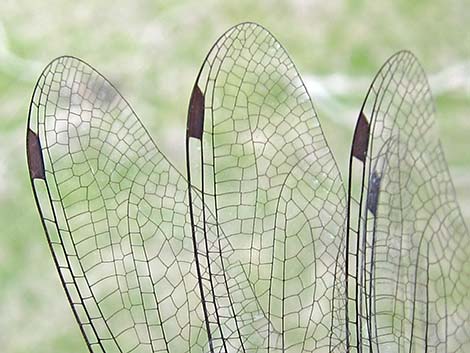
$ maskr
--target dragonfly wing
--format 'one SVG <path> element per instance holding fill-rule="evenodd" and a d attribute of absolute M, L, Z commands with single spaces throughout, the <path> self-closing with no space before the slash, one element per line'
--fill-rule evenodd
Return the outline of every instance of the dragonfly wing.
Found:
<path fill-rule="evenodd" d="M 132 109 L 111 83 L 86 63 L 71 57 L 60 57 L 49 64 L 39 78 L 31 103 L 27 136 L 27 149 L 30 174 L 37 203 L 52 252 L 64 287 L 91 352 L 204 352 L 206 341 L 203 314 L 197 292 L 197 279 L 193 263 L 193 250 L 189 217 L 187 183 L 184 177 L 172 166 L 158 149 Z"/>
<path fill-rule="evenodd" d="M 425 74 L 417 60 L 410 52 L 404 51 L 393 55 L 382 67 L 371 86 L 361 111 L 355 134 L 351 158 L 352 174 L 359 182 L 351 185 L 352 195 L 361 203 L 355 215 L 358 224 L 352 222 L 349 234 L 349 249 L 355 251 L 357 257 L 350 256 L 350 267 L 358 281 L 349 289 L 356 294 L 355 309 L 350 314 L 352 345 L 357 351 L 430 352 L 467 352 L 470 348 L 470 240 L 468 230 L 462 217 L 435 124 L 433 100 Z M 353 317 L 357 319 L 357 326 L 352 325 Z"/>
<path fill-rule="evenodd" d="M 342 246 L 345 223 L 345 193 L 339 172 L 324 137 L 307 91 L 295 67 L 284 48 L 267 30 L 253 23 L 244 23 L 230 29 L 217 41 L 204 62 L 194 87 L 188 115 L 187 142 L 188 175 L 191 195 L 201 195 L 199 202 L 191 202 L 193 236 L 198 246 L 198 265 L 201 275 L 200 284 L 213 351 L 237 351 L 330 352 L 343 351 L 344 325 L 344 283 Z M 208 219 L 207 214 L 214 214 L 214 221 Z M 207 230 L 215 227 L 216 231 L 209 234 Z"/>

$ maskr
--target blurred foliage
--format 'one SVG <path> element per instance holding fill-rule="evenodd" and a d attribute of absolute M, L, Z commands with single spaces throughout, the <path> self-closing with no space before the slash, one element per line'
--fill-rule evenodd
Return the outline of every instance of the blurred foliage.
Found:
<path fill-rule="evenodd" d="M 429 74 L 441 72 L 455 65 L 469 65 L 470 51 L 470 4 L 468 0 L 396 1 L 333 0 L 329 1 L 309 0 L 171 1 L 121 1 L 3 0 L 0 4 L 0 316 L 0 346 L 3 352 L 24 353 L 86 352 L 86 347 L 71 313 L 54 267 L 33 201 L 25 160 L 25 126 L 30 96 L 35 82 L 43 67 L 54 57 L 65 54 L 75 55 L 91 63 L 113 82 L 128 99 L 163 150 L 179 167 L 183 166 L 184 131 L 187 102 L 198 68 L 211 45 L 222 32 L 236 23 L 249 20 L 263 24 L 284 44 L 304 77 L 327 78 L 337 73 L 359 83 L 358 88 L 325 97 L 312 96 L 328 139 L 344 174 L 353 124 L 363 96 L 374 73 L 385 59 L 398 49 L 408 48 L 417 54 Z M 470 133 L 470 87 L 468 76 L 464 84 L 455 85 L 437 95 L 438 123 L 458 194 L 466 219 L 470 219 L 470 158 L 468 137 Z M 345 109 L 331 109 L 332 100 Z"/>

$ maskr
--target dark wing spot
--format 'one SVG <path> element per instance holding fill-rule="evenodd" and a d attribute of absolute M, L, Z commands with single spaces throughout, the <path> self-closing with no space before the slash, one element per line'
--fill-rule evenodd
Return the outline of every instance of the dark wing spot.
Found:
<path fill-rule="evenodd" d="M 353 149 L 352 153 L 354 157 L 355 157 L 361 161 L 364 162 L 367 153 L 370 127 L 366 117 L 363 112 L 361 112 L 357 125 L 354 136 L 353 141 Z"/>
<path fill-rule="evenodd" d="M 378 200 L 380 189 L 381 178 L 376 171 L 374 171 L 369 182 L 369 185 L 367 201 L 367 207 L 370 212 L 375 216 L 376 216 L 377 208 L 378 204 Z"/>
<path fill-rule="evenodd" d="M 188 124 L 187 128 L 189 137 L 193 137 L 199 139 L 203 138 L 202 137 L 204 121 L 204 96 L 197 84 L 195 85 L 192 93 L 189 108 L 189 115 Z"/>
<path fill-rule="evenodd" d="M 41 148 L 40 141 L 36 133 L 35 133 L 30 129 L 28 129 L 27 138 L 27 149 L 28 163 L 30 174 L 31 179 L 39 178 L 40 179 L 45 179 L 45 174 L 43 158 Z"/>

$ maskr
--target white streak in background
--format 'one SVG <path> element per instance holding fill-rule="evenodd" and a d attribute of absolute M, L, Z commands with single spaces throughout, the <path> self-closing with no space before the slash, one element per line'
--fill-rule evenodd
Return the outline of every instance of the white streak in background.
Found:
<path fill-rule="evenodd" d="M 470 97 L 470 61 L 469 61 L 451 66 L 429 77 L 429 81 L 434 95 L 437 96 L 452 91 L 463 90 L 464 94 Z"/>
<path fill-rule="evenodd" d="M 0 180 L 2 181 L 0 184 L 0 201 L 2 200 L 5 195 L 7 195 L 7 191 L 9 186 L 7 181 L 8 173 L 7 166 L 9 162 L 7 158 L 7 154 L 3 152 L 7 150 L 3 143 L 0 143 L 0 149 L 3 153 L 0 153 Z M 1 252 L 0 254 L 0 259 L 1 257 Z"/>
<path fill-rule="evenodd" d="M 358 112 L 359 107 L 352 107 L 346 104 L 341 103 L 339 96 L 358 95 L 360 96 L 365 94 L 372 80 L 372 76 L 350 76 L 338 73 L 323 76 L 309 75 L 304 75 L 304 81 L 311 96 L 314 102 L 319 102 L 328 115 L 339 123 L 346 124 L 350 124 L 348 117 L 350 112 L 354 112 L 352 116 L 354 117 Z M 463 89 L 466 95 L 470 96 L 470 60 L 462 63 L 458 63 L 432 75 L 428 75 L 429 81 L 434 95 L 438 96 L 447 92 L 456 90 Z M 6 31 L 2 22 L 0 20 L 0 69 L 6 72 L 13 73 L 21 80 L 30 80 L 46 65 L 37 61 L 29 60 L 22 58 L 11 51 Z M 155 30 L 150 31 L 151 28 L 147 28 L 144 43 L 149 40 L 148 35 L 154 35 Z M 162 41 L 160 34 L 157 41 L 158 42 Z M 160 32 L 161 28 L 157 30 Z"/>
<path fill-rule="evenodd" d="M 341 102 L 341 97 L 352 96 L 359 96 L 362 101 L 372 81 L 372 77 L 358 76 L 349 76 L 336 73 L 335 74 L 323 76 L 309 75 L 304 75 L 304 82 L 314 103 L 324 111 L 330 119 L 337 123 L 351 128 L 359 112 L 360 106 L 353 106 Z M 434 74 L 428 75 L 429 82 L 434 96 L 437 97 L 453 91 L 460 91 L 465 95 L 470 97 L 470 61 L 459 63 L 444 69 Z"/>
<path fill-rule="evenodd" d="M 304 75 L 304 82 L 316 108 L 320 108 L 327 115 L 326 117 L 341 125 L 351 128 L 357 116 L 360 107 L 355 107 L 341 102 L 340 97 L 363 92 L 364 95 L 370 81 L 369 77 L 353 77 L 335 73 L 335 74 L 323 76 L 308 75 Z"/>

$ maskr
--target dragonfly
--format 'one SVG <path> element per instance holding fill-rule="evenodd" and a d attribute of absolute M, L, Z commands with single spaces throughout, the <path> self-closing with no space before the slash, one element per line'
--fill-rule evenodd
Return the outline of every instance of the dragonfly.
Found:
<path fill-rule="evenodd" d="M 351 146 L 348 179 L 342 178 L 305 85 L 287 51 L 266 28 L 254 23 L 242 23 L 231 28 L 216 41 L 204 60 L 190 96 L 186 132 L 186 172 L 181 172 L 166 158 L 127 101 L 111 82 L 86 62 L 71 56 L 59 57 L 46 66 L 35 86 L 30 106 L 26 141 L 29 173 L 38 210 L 60 279 L 90 353 L 211 352 L 326 352 L 343 353 L 434 352 L 459 353 L 470 352 L 470 238 L 456 196 L 437 131 L 433 98 L 423 69 L 411 51 L 400 51 L 388 59 L 374 78 L 358 115 Z"/>

